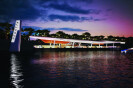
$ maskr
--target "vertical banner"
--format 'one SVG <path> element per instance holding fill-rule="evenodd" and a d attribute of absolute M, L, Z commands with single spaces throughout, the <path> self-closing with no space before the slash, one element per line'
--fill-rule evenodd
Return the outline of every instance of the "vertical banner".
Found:
<path fill-rule="evenodd" d="M 20 48 L 21 40 L 21 21 L 20 20 L 16 20 L 14 31 L 12 37 L 10 47 L 10 52 L 20 52 Z"/>

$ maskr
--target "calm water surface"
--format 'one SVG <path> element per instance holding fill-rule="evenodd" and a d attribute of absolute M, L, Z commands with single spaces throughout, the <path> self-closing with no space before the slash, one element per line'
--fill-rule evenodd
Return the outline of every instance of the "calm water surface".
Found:
<path fill-rule="evenodd" d="M 10 55 L 5 58 L 9 58 L 9 78 L 8 76 L 9 82 L 9 88 L 133 88 L 133 54 L 122 54 L 118 51 L 65 51 L 59 52 L 51 51 L 37 51 L 39 52 L 30 53 L 12 54 L 8 54 Z"/>

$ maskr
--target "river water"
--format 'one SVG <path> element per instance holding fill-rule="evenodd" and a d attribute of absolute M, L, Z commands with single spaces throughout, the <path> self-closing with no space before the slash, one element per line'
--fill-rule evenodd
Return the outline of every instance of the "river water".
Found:
<path fill-rule="evenodd" d="M 17 54 L 14 53 L 10 54 L 5 53 L 1 53 L 1 59 L 2 61 L 0 62 L 1 66 L 1 79 L 0 84 L 1 82 L 0 88 L 133 88 L 133 55 L 132 53 L 126 54 L 121 54 L 121 52 L 117 51 L 59 51 L 35 51 L 37 52 L 29 53 L 29 52 Z"/>

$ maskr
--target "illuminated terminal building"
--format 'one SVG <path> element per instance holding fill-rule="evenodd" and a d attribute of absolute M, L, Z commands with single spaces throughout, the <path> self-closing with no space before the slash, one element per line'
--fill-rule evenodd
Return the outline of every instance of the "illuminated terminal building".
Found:
<path fill-rule="evenodd" d="M 96 41 L 82 40 L 70 39 L 58 38 L 44 37 L 34 36 L 30 36 L 30 41 L 33 41 L 40 40 L 44 42 L 44 44 L 36 45 L 34 45 L 34 48 L 120 48 L 121 44 L 125 44 L 125 42 L 113 41 Z"/>
<path fill-rule="evenodd" d="M 48 48 L 57 49 L 55 48 L 60 49 L 58 48 L 62 49 L 66 48 L 69 49 L 78 48 L 73 50 L 76 50 L 80 48 L 84 48 L 82 49 L 86 48 L 91 50 L 92 47 L 92 51 L 94 49 L 100 50 L 98 49 L 102 50 L 100 49 L 120 49 L 123 43 L 124 45 L 125 43 L 126 42 L 114 41 L 97 41 L 83 40 L 69 39 L 59 38 L 45 37 L 33 36 L 29 36 L 29 40 L 31 41 L 31 44 L 28 44 L 27 42 L 27 44 L 22 42 L 22 45 L 21 43 L 21 30 L 20 32 L 21 26 L 21 22 L 20 20 L 16 20 L 15 28 L 13 34 L 10 46 L 10 52 L 20 52 L 20 46 L 21 44 L 23 48 L 22 47 L 23 51 L 25 49 L 30 49 L 31 46 L 33 48 L 31 49 L 40 48 L 44 49 Z M 39 40 L 43 43 L 39 43 L 38 41 Z M 24 45 L 26 44 L 26 46 Z"/>

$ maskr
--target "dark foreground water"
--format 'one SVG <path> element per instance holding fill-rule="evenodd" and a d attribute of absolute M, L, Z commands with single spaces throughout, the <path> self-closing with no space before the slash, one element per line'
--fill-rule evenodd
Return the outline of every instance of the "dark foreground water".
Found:
<path fill-rule="evenodd" d="M 1 58 L 0 64 L 1 68 L 1 70 L 0 77 L 1 75 L 0 84 L 0 88 L 133 88 L 133 54 L 122 54 L 118 51 L 69 51 L 63 52 L 65 51 L 59 52 L 51 51 L 36 51 L 38 52 L 30 53 L 29 52 L 17 54 L 2 53 L 0 54 Z"/>

